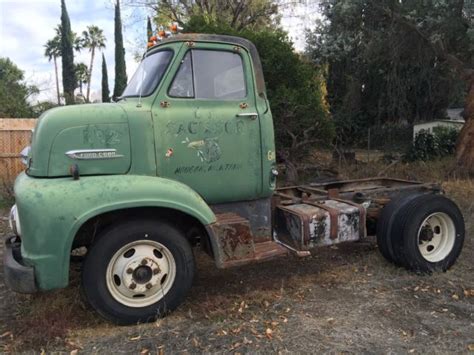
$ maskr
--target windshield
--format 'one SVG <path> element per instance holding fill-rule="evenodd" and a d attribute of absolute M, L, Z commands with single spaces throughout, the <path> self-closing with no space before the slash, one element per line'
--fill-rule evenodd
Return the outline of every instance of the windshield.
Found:
<path fill-rule="evenodd" d="M 156 52 L 146 57 L 140 64 L 138 68 L 122 94 L 122 97 L 145 96 L 150 95 L 157 86 L 161 79 L 170 61 L 173 54 L 172 50 L 165 50 Z"/>

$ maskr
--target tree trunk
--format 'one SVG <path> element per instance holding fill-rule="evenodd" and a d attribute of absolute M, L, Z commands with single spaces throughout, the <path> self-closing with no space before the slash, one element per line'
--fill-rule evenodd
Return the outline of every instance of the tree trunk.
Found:
<path fill-rule="evenodd" d="M 58 105 L 60 105 L 61 104 L 60 99 L 59 79 L 58 73 L 57 60 L 57 59 L 54 55 L 53 59 L 54 58 L 55 73 L 56 85 L 57 97 Z"/>
<path fill-rule="evenodd" d="M 468 83 L 468 96 L 467 94 L 464 110 L 465 123 L 460 133 L 456 149 L 456 156 L 457 164 L 464 169 L 466 169 L 468 173 L 473 174 L 474 172 L 474 74 L 472 74 Z"/>
<path fill-rule="evenodd" d="M 91 78 L 92 76 L 93 64 L 95 53 L 95 49 L 96 48 L 92 47 L 91 54 L 91 58 L 89 70 L 88 77 L 87 89 L 86 102 L 89 102 L 90 92 Z"/>
<path fill-rule="evenodd" d="M 286 184 L 289 185 L 293 185 L 298 183 L 299 181 L 299 176 L 298 171 L 296 166 L 293 162 L 289 160 L 285 160 L 284 162 L 286 170 L 285 169 Z"/>

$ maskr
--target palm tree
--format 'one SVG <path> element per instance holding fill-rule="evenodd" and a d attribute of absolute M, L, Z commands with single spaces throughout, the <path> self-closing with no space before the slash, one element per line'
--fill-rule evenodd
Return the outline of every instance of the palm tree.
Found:
<path fill-rule="evenodd" d="M 103 33 L 103 30 L 98 27 L 94 25 L 90 25 L 92 26 L 88 26 L 86 31 L 83 31 L 83 39 L 82 43 L 84 48 L 88 48 L 91 53 L 91 57 L 89 69 L 89 79 L 87 85 L 87 89 L 86 100 L 89 101 L 91 80 L 95 53 L 96 48 L 101 49 L 105 48 L 106 39 Z"/>
<path fill-rule="evenodd" d="M 89 75 L 88 68 L 86 64 L 82 63 L 79 63 L 75 65 L 75 72 L 77 83 L 77 87 L 78 85 L 80 93 L 83 97 L 83 92 L 82 88 L 84 84 L 88 83 Z"/>
<path fill-rule="evenodd" d="M 49 58 L 48 59 L 50 62 L 53 58 L 55 70 L 56 87 L 58 104 L 59 106 L 60 104 L 60 97 L 59 80 L 58 73 L 57 58 L 61 56 L 61 42 L 60 38 L 57 34 L 53 39 L 48 40 L 45 45 L 45 51 L 44 55 Z"/>
<path fill-rule="evenodd" d="M 73 49 L 78 52 L 79 52 L 84 48 L 83 39 L 74 32 L 71 32 L 72 36 L 72 41 Z M 61 34 L 61 24 L 58 24 L 55 29 L 56 35 L 57 36 L 60 42 Z"/>
<path fill-rule="evenodd" d="M 58 105 L 60 105 L 61 95 L 60 97 L 59 79 L 57 59 L 61 57 L 61 26 L 60 24 L 55 27 L 56 36 L 49 40 L 48 40 L 44 46 L 45 47 L 45 51 L 44 55 L 48 58 L 49 61 L 53 60 L 54 62 L 55 72 L 56 86 Z M 73 32 L 72 34 L 73 38 L 73 44 L 74 50 L 79 51 L 83 48 L 82 39 Z"/>

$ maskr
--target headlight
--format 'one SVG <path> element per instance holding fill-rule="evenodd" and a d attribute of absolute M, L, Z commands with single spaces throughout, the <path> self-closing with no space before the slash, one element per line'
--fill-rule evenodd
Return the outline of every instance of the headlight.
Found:
<path fill-rule="evenodd" d="M 21 236 L 21 233 L 20 224 L 18 212 L 16 204 L 11 208 L 11 209 L 9 217 L 9 224 L 10 228 L 15 235 L 17 236 Z"/>

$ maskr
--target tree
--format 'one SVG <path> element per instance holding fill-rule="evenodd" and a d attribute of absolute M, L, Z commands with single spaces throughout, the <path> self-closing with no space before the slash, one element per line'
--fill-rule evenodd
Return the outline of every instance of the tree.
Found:
<path fill-rule="evenodd" d="M 458 0 L 445 1 L 441 0 L 433 0 L 426 4 L 421 4 L 408 11 L 396 3 L 386 7 L 379 6 L 378 8 L 387 18 L 396 23 L 417 40 L 420 46 L 431 51 L 440 65 L 444 65 L 457 75 L 459 79 L 465 82 L 467 89 L 467 93 L 463 115 L 466 121 L 460 135 L 456 150 L 456 158 L 459 166 L 465 169 L 470 173 L 474 173 L 474 35 L 474 5 L 472 1 Z M 420 10 L 424 10 L 427 15 L 420 17 L 419 15 Z"/>
<path fill-rule="evenodd" d="M 28 100 L 32 95 L 39 93 L 38 87 L 26 84 L 24 81 L 24 72 L 17 67 L 9 58 L 0 58 L 0 117 L 9 118 L 25 118 L 32 117 L 34 113 Z"/>
<path fill-rule="evenodd" d="M 57 62 L 57 58 L 61 56 L 61 41 L 60 37 L 56 35 L 53 39 L 48 40 L 44 47 L 45 47 L 45 51 L 44 55 L 47 57 L 49 61 L 53 60 L 54 64 L 55 72 L 55 77 L 57 97 L 57 102 L 60 106 L 60 97 L 59 78 Z"/>
<path fill-rule="evenodd" d="M 420 20 L 420 29 L 432 15 L 433 6 L 411 1 L 347 0 L 327 0 L 322 2 L 322 13 L 325 19 L 308 39 L 308 52 L 316 63 L 324 63 L 328 65 L 328 86 L 330 107 L 337 127 L 338 144 L 351 145 L 365 141 L 368 126 L 401 123 L 411 124 L 415 121 L 424 121 L 439 118 L 444 118 L 446 109 L 454 99 L 452 93 L 458 91 L 459 81 L 451 67 L 427 46 L 420 42 L 419 37 L 398 21 L 392 19 L 392 9 L 407 14 L 412 14 Z M 439 13 L 440 18 L 447 18 L 447 12 Z M 452 34 L 458 30 L 453 28 L 447 31 Z M 443 32 L 448 29 L 444 25 Z M 463 34 L 458 33 L 462 39 Z"/>
<path fill-rule="evenodd" d="M 57 62 L 57 58 L 61 57 L 61 48 L 62 42 L 61 38 L 62 34 L 62 28 L 60 23 L 55 29 L 56 35 L 52 39 L 48 40 L 44 47 L 45 47 L 45 55 L 49 61 L 54 60 L 55 74 L 56 85 L 57 97 L 57 102 L 60 106 L 61 98 L 59 84 L 59 76 Z M 83 46 L 82 43 L 82 39 L 75 34 L 77 33 L 71 32 L 72 38 L 73 49 L 77 51 L 81 50 Z"/>
<path fill-rule="evenodd" d="M 84 96 L 82 88 L 83 88 L 83 84 L 89 84 L 90 75 L 89 70 L 86 64 L 82 63 L 77 63 L 79 64 L 75 64 L 75 75 L 77 82 L 75 87 L 79 87 L 79 91 L 81 96 Z"/>
<path fill-rule="evenodd" d="M 74 61 L 73 46 L 73 35 L 71 29 L 70 21 L 65 4 L 65 0 L 61 0 L 61 44 L 62 66 L 62 73 L 63 87 L 66 105 L 74 104 L 74 90 L 76 85 Z"/>
<path fill-rule="evenodd" d="M 102 92 L 102 102 L 110 102 L 110 95 L 108 81 L 108 75 L 106 62 L 104 54 L 102 54 L 102 86 L 101 84 Z"/>
<path fill-rule="evenodd" d="M 120 96 L 121 96 L 127 84 L 127 79 L 125 57 L 125 50 L 123 44 L 122 26 L 120 10 L 120 2 L 121 1 L 117 0 L 115 7 L 115 17 L 114 21 L 115 25 L 115 82 L 113 95 L 113 99 L 116 100 Z"/>
<path fill-rule="evenodd" d="M 55 107 L 56 107 L 60 106 L 56 103 L 48 101 L 42 101 L 44 102 L 39 102 L 32 106 L 33 115 L 30 117 L 38 117 L 44 112 Z"/>
<path fill-rule="evenodd" d="M 189 19 L 195 16 L 203 18 L 208 23 L 223 23 L 227 24 L 234 30 L 253 29 L 251 30 L 274 27 L 279 23 L 278 10 L 278 5 L 276 0 L 171 0 L 173 1 L 166 0 L 150 1 L 128 0 L 128 4 L 132 6 L 145 6 L 154 12 L 157 19 L 157 23 L 176 22 L 183 26 L 187 23 Z"/>
<path fill-rule="evenodd" d="M 95 52 L 96 49 L 101 49 L 105 48 L 106 39 L 103 33 L 103 30 L 98 27 L 93 25 L 87 27 L 87 31 L 83 31 L 83 47 L 88 48 L 91 53 L 91 57 L 88 76 L 87 84 L 87 88 L 86 101 L 89 102 L 90 98 L 90 88 L 92 75 Z"/>
<path fill-rule="evenodd" d="M 71 30 L 72 46 L 74 51 L 80 52 L 83 48 L 83 41 L 82 37 L 77 35 L 77 33 L 76 33 Z M 55 29 L 56 35 L 59 39 L 61 41 L 62 32 L 62 28 L 61 24 L 58 24 Z"/>
<path fill-rule="evenodd" d="M 304 158 L 309 149 L 316 144 L 324 145 L 330 143 L 334 135 L 333 123 L 329 116 L 328 108 L 325 99 L 325 86 L 322 68 L 316 66 L 305 58 L 295 53 L 286 33 L 280 30 L 265 30 L 259 31 L 245 30 L 237 31 L 227 24 L 209 24 L 206 19 L 201 16 L 194 16 L 185 25 L 185 32 L 191 32 L 225 34 L 241 36 L 253 42 L 256 46 L 261 58 L 267 91 L 274 120 L 275 134 L 277 149 L 277 158 L 285 163 L 287 182 L 298 182 L 298 165 Z"/>
<path fill-rule="evenodd" d="M 150 37 L 154 36 L 153 35 L 153 29 L 150 17 L 147 17 L 147 35 L 146 42 L 149 42 Z"/>
<path fill-rule="evenodd" d="M 416 17 L 411 14 L 404 14 L 397 10 L 389 12 L 391 18 L 416 36 L 419 42 L 431 50 L 441 62 L 446 63 L 467 85 L 467 95 L 463 114 L 466 122 L 460 134 L 456 150 L 456 156 L 458 165 L 466 169 L 471 173 L 474 173 L 474 48 L 474 4 L 470 1 L 454 0 L 450 2 L 435 1 L 429 17 L 423 23 Z"/>

